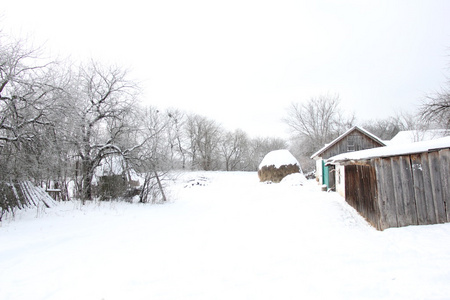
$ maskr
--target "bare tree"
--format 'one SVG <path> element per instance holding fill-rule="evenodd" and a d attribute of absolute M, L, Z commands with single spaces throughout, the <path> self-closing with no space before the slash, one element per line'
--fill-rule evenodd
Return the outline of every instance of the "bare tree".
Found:
<path fill-rule="evenodd" d="M 366 121 L 361 125 L 371 133 L 383 140 L 389 140 L 393 138 L 401 129 L 400 125 L 394 117 L 389 117 L 384 119 L 370 120 Z"/>
<path fill-rule="evenodd" d="M 39 50 L 25 48 L 23 41 L 8 41 L 0 36 L 0 162 L 3 177 L 15 178 L 23 176 L 28 177 L 33 177 L 32 170 L 39 170 L 36 163 L 44 158 L 41 153 L 45 144 L 45 137 L 46 127 L 52 125 L 49 115 L 53 108 L 59 89 L 54 83 L 51 70 L 54 62 L 43 62 L 38 56 Z"/>
<path fill-rule="evenodd" d="M 422 140 L 425 131 L 429 129 L 429 124 L 426 124 L 417 114 L 413 114 L 405 112 L 398 112 L 392 116 L 382 119 L 375 120 L 371 120 L 364 122 L 362 126 L 367 130 L 378 137 L 383 140 L 390 140 L 401 131 L 414 131 L 416 141 Z"/>
<path fill-rule="evenodd" d="M 224 133 L 223 138 L 220 143 L 220 149 L 224 162 L 226 171 L 245 170 L 249 164 L 247 155 L 249 151 L 249 139 L 247 135 L 244 131 L 238 129 L 233 132 L 228 132 Z"/>
<path fill-rule="evenodd" d="M 254 138 L 250 141 L 249 152 L 247 158 L 249 165 L 247 170 L 252 171 L 257 171 L 258 167 L 265 155 L 271 151 L 283 149 L 288 149 L 288 144 L 284 139 L 280 138 L 260 137 L 256 137 L 258 138 Z"/>
<path fill-rule="evenodd" d="M 118 142 L 130 129 L 127 116 L 133 112 L 137 90 L 137 86 L 127 79 L 127 72 L 115 66 L 105 68 L 92 61 L 87 65 L 81 66 L 76 74 L 72 75 L 71 86 L 67 88 L 67 98 L 61 112 L 64 116 L 66 122 L 63 126 L 65 137 L 73 146 L 79 159 L 76 165 L 77 174 L 81 179 L 78 185 L 81 198 L 85 200 L 92 198 L 92 189 L 91 185 L 95 169 L 104 157 L 113 154 L 124 154 L 125 151 Z"/>
<path fill-rule="evenodd" d="M 187 118 L 185 130 L 189 139 L 189 153 L 191 157 L 191 163 L 193 168 L 199 167 L 204 170 L 210 170 L 217 169 L 219 164 L 218 161 L 218 150 L 222 129 L 216 122 L 203 116 L 193 114 L 188 116 Z"/>
<path fill-rule="evenodd" d="M 419 113 L 424 121 L 430 123 L 435 123 L 447 129 L 450 129 L 450 80 L 446 89 L 444 89 L 440 92 L 427 96 L 425 100 L 422 104 L 419 110 Z"/>
<path fill-rule="evenodd" d="M 170 156 L 170 144 L 166 135 L 170 120 L 167 116 L 154 107 L 141 108 L 138 113 L 134 116 L 139 125 L 139 129 L 136 133 L 134 144 L 139 145 L 126 155 L 127 160 L 131 163 L 131 166 L 143 176 L 144 180 L 139 197 L 141 203 L 153 202 L 151 203 L 167 201 L 164 185 L 164 180 L 170 168 L 170 162 L 167 161 Z"/>
<path fill-rule="evenodd" d="M 180 165 L 176 162 L 181 161 L 181 169 L 186 169 L 186 164 L 187 154 L 185 136 L 183 133 L 183 129 L 185 125 L 186 121 L 186 115 L 181 111 L 177 109 L 168 109 L 167 112 L 168 119 L 167 134 L 170 150 L 170 157 L 171 167 L 174 168 L 180 167 Z"/>
<path fill-rule="evenodd" d="M 298 103 L 292 103 L 288 110 L 288 116 L 284 120 L 291 130 L 292 134 L 296 139 L 300 139 L 303 148 L 302 152 L 306 155 L 311 154 L 322 146 L 336 137 L 345 130 L 351 127 L 354 121 L 354 115 L 349 118 L 345 118 L 339 107 L 340 100 L 338 95 L 328 96 L 320 96 L 316 98 L 311 98 L 308 102 L 300 104 Z"/>

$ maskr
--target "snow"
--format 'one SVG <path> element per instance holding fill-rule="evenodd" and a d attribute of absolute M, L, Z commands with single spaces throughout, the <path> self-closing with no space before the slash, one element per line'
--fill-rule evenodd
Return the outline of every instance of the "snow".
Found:
<path fill-rule="evenodd" d="M 264 157 L 259 166 L 259 170 L 260 169 L 265 166 L 269 166 L 274 165 L 276 169 L 283 165 L 298 165 L 300 168 L 300 165 L 296 158 L 288 151 L 290 150 L 283 149 L 281 150 L 275 150 L 270 152 Z"/>
<path fill-rule="evenodd" d="M 35 209 L 17 212 L 14 220 L 3 221 L 0 230 L 0 299 L 193 299 L 450 299 L 450 224 L 393 228 L 380 232 L 371 227 L 336 193 L 320 192 L 314 181 L 306 181 L 301 185 L 260 183 L 256 172 L 190 172 L 181 174 L 167 187 L 172 200 L 164 205 L 145 205 L 116 202 L 92 203 L 82 206 L 77 202 L 66 202 L 37 213 Z M 206 184 L 189 185 L 188 182 L 201 182 Z"/>
<path fill-rule="evenodd" d="M 389 145 L 393 145 L 404 144 L 422 141 L 427 141 L 444 137 L 450 135 L 450 131 L 443 129 L 435 129 L 433 130 L 417 130 L 401 131 L 388 142 Z"/>
<path fill-rule="evenodd" d="M 447 148 L 450 148 L 450 136 L 448 136 L 443 138 L 427 141 L 386 146 L 384 147 L 380 147 L 359 151 L 340 154 L 330 158 L 327 160 L 327 164 L 346 161 L 356 160 L 360 160 L 369 159 L 377 157 L 386 157 L 419 153 L 427 152 L 431 150 Z"/>
<path fill-rule="evenodd" d="M 280 183 L 282 184 L 293 185 L 293 186 L 298 185 L 303 185 L 307 180 L 305 176 L 301 173 L 293 173 L 286 176 L 282 179 Z"/>

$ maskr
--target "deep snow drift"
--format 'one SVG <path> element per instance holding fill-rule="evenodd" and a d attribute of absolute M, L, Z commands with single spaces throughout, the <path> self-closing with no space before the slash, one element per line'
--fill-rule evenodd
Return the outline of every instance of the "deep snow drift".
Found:
<path fill-rule="evenodd" d="M 450 299 L 450 224 L 419 226 L 391 229 L 379 232 L 371 227 L 335 193 L 320 192 L 313 181 L 300 186 L 291 180 L 277 184 L 260 184 L 256 173 L 195 172 L 181 174 L 170 186 L 171 202 L 163 205 L 143 205 L 111 202 L 81 206 L 77 202 L 63 203 L 52 209 L 19 211 L 14 221 L 4 221 L 0 229 L 0 299 L 270 299 Z"/>

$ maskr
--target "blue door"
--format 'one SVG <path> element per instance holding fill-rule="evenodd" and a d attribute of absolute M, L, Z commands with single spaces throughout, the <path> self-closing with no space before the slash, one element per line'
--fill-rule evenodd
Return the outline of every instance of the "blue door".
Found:
<path fill-rule="evenodd" d="M 325 162 L 323 159 L 322 164 L 322 172 L 323 176 L 322 184 L 326 185 L 328 189 L 329 187 L 330 189 L 329 182 L 329 167 L 327 166 L 325 166 Z"/>

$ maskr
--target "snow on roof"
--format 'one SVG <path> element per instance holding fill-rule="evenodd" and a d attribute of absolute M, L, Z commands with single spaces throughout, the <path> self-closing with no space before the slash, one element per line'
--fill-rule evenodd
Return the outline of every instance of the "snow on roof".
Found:
<path fill-rule="evenodd" d="M 260 164 L 258 168 L 259 169 L 260 169 L 265 166 L 269 166 L 274 165 L 276 169 L 283 165 L 291 165 L 289 164 L 301 166 L 297 160 L 288 150 L 282 149 L 283 150 L 278 150 L 272 151 L 267 154 L 266 155 Z"/>
<path fill-rule="evenodd" d="M 427 141 L 435 139 L 444 137 L 450 135 L 450 131 L 445 129 L 435 129 L 431 130 L 417 130 L 401 131 L 388 142 L 389 145 L 409 143 L 417 142 L 422 141 Z"/>
<path fill-rule="evenodd" d="M 386 145 L 384 141 L 383 141 L 379 138 L 366 130 L 358 126 L 354 126 L 342 134 L 334 140 L 326 145 L 315 153 L 310 157 L 312 159 L 317 156 L 321 154 L 334 145 L 354 130 L 358 130 L 369 137 L 383 145 Z"/>
<path fill-rule="evenodd" d="M 366 160 L 374 158 L 383 157 L 387 157 L 420 153 L 427 152 L 439 149 L 450 148 L 450 136 L 448 136 L 443 138 L 427 141 L 405 144 L 395 145 L 380 147 L 359 151 L 340 154 L 330 158 L 327 160 L 327 164 L 331 164 L 348 161 L 355 161 Z"/>

